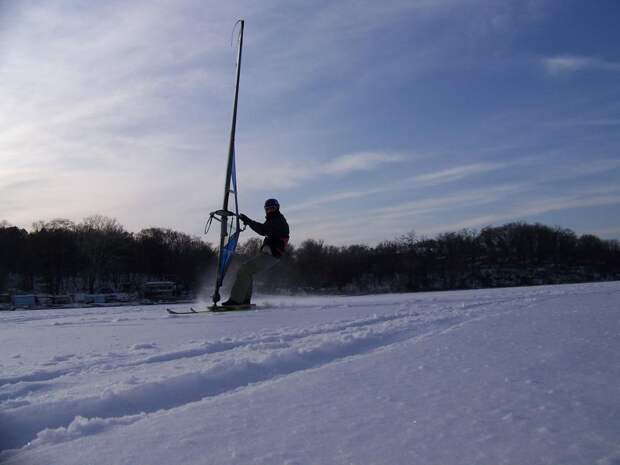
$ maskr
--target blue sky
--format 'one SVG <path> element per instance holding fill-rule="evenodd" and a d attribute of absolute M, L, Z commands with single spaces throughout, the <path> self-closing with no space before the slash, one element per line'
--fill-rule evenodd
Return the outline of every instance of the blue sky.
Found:
<path fill-rule="evenodd" d="M 0 2 L 0 219 L 27 228 L 35 220 L 63 217 L 78 221 L 92 213 L 115 217 L 131 231 L 157 225 L 200 235 L 208 212 L 220 206 L 232 103 L 235 51 L 231 43 L 232 26 L 239 17 L 246 21 L 238 123 L 237 157 L 241 209 L 251 217 L 261 218 L 263 199 L 277 197 L 290 222 L 294 244 L 310 236 L 334 244 L 375 243 L 413 231 L 420 236 L 516 221 L 541 222 L 607 238 L 620 238 L 620 4 L 616 1 L 528 0 L 312 1 L 221 2 L 181 0 L 89 2 L 91 1 Z"/>

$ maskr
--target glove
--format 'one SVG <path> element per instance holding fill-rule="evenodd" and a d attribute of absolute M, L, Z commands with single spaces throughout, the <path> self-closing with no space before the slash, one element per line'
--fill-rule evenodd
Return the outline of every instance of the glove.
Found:
<path fill-rule="evenodd" d="M 245 224 L 249 222 L 251 220 L 244 214 L 240 214 L 239 217 L 240 220 Z"/>

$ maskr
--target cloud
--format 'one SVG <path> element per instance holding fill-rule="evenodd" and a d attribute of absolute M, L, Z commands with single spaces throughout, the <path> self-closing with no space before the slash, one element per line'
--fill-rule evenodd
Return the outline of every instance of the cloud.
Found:
<path fill-rule="evenodd" d="M 442 170 L 412 177 L 400 178 L 396 178 L 388 184 L 380 186 L 357 190 L 341 191 L 321 196 L 315 197 L 310 201 L 294 205 L 288 208 L 289 211 L 299 211 L 341 201 L 365 197 L 378 194 L 405 190 L 414 191 L 417 189 L 440 185 L 480 174 L 503 169 L 514 165 L 514 163 L 479 163 L 455 167 L 446 170 Z M 401 156 L 397 156 L 392 161 L 405 159 Z"/>
<path fill-rule="evenodd" d="M 536 217 L 547 213 L 573 209 L 588 208 L 601 206 L 620 205 L 620 199 L 619 188 L 607 188 L 608 193 L 601 193 L 586 191 L 570 195 L 556 196 L 541 196 L 532 200 L 521 202 L 518 206 L 507 208 L 505 212 L 474 217 L 455 223 L 450 223 L 437 227 L 432 228 L 429 232 L 436 233 L 461 229 L 496 225 L 503 222 L 524 220 L 529 217 Z"/>
<path fill-rule="evenodd" d="M 431 198 L 423 198 L 404 202 L 391 206 L 373 209 L 372 213 L 382 218 L 409 216 L 431 213 L 435 213 L 441 210 L 460 208 L 470 208 L 475 205 L 483 205 L 499 201 L 509 195 L 513 195 L 523 191 L 527 188 L 525 184 L 507 184 L 504 185 L 453 192 L 446 195 L 435 196 Z"/>
<path fill-rule="evenodd" d="M 399 162 L 405 159 L 402 155 L 377 152 L 363 152 L 359 153 L 348 154 L 338 157 L 321 168 L 320 171 L 326 174 L 342 175 L 357 171 L 367 171 L 372 170 L 383 164 Z"/>
<path fill-rule="evenodd" d="M 494 185 L 431 195 L 423 192 L 414 200 L 403 200 L 387 206 L 349 210 L 345 216 L 332 209 L 320 211 L 320 216 L 306 209 L 294 209 L 294 225 L 302 229 L 305 237 L 323 238 L 334 244 L 349 244 L 353 242 L 375 243 L 395 237 L 413 229 L 420 234 L 434 234 L 466 228 L 476 228 L 511 221 L 516 221 L 564 210 L 616 205 L 620 204 L 620 187 L 615 183 L 586 186 L 574 192 L 559 194 L 547 191 L 544 186 L 555 180 L 555 172 L 534 180 L 509 184 Z M 569 171 L 572 178 L 579 177 L 576 168 L 557 174 L 557 179 L 569 179 Z M 587 176 L 602 168 L 617 166 L 611 162 L 598 164 L 592 171 L 582 174 Z M 479 214 L 480 210 L 498 213 Z M 466 218 L 456 221 L 452 218 Z"/>
<path fill-rule="evenodd" d="M 159 223 L 199 232 L 195 217 L 178 221 L 183 212 L 214 209 L 219 201 L 230 119 L 235 49 L 229 45 L 232 25 L 239 12 L 249 16 L 244 70 L 238 148 L 256 143 L 257 125 L 247 125 L 247 112 L 255 101 L 274 106 L 271 98 L 283 99 L 283 89 L 298 89 L 333 72 L 343 50 L 327 46 L 343 33 L 351 38 L 384 28 L 409 7 L 407 2 L 394 2 L 387 8 L 373 7 L 374 15 L 354 7 L 325 5 L 297 21 L 280 21 L 282 2 L 276 0 L 258 7 L 246 2 L 233 7 L 213 3 L 211 8 L 193 0 L 124 3 L 116 1 L 89 4 L 77 10 L 69 3 L 53 0 L 45 4 L 25 3 L 18 9 L 2 53 L 0 72 L 4 98 L 0 102 L 0 148 L 4 168 L 14 170 L 11 205 L 5 204 L 0 213 L 15 222 L 30 222 L 33 217 L 69 216 L 76 219 L 95 212 L 115 216 L 131 229 Z M 242 190 L 264 190 L 267 179 L 272 189 L 298 187 L 325 176 L 334 177 L 378 169 L 402 159 L 402 155 L 378 151 L 346 154 L 322 163 L 313 147 L 284 159 L 282 141 L 292 132 L 290 145 L 297 147 L 311 137 L 320 137 L 322 128 L 305 126 L 306 134 L 299 131 L 300 124 L 260 131 L 257 150 L 239 151 L 239 171 Z M 34 176 L 41 178 L 35 190 L 20 182 Z M 343 30 L 336 27 L 345 10 L 351 10 Z M 294 26 L 290 44 L 282 44 L 282 34 L 287 31 Z M 258 56 L 269 58 L 262 67 L 251 63 Z M 333 51 L 318 55 L 317 48 Z M 141 208 L 157 203 L 158 209 Z M 420 4 L 420 9 L 435 7 Z"/>
<path fill-rule="evenodd" d="M 319 207 L 323 205 L 331 205 L 340 201 L 356 199 L 376 194 L 402 189 L 402 185 L 395 186 L 393 185 L 354 191 L 343 191 L 317 197 L 313 197 L 313 200 L 300 203 L 287 207 L 287 211 L 294 212 L 304 211 L 313 208 Z"/>
<path fill-rule="evenodd" d="M 429 218 L 441 218 L 455 211 L 462 212 L 475 207 L 492 204 L 514 196 L 518 193 L 527 191 L 529 186 L 525 184 L 512 184 L 465 190 L 430 196 L 422 196 L 415 200 L 407 200 L 382 207 L 367 208 L 347 212 L 346 217 L 339 213 L 329 214 L 322 210 L 318 219 L 315 213 L 295 214 L 293 226 L 302 228 L 305 237 L 323 238 L 334 244 L 349 244 L 353 242 L 369 243 L 389 239 L 412 229 L 413 225 L 421 226 L 420 232 L 427 232 L 424 225 Z"/>
<path fill-rule="evenodd" d="M 256 189 L 264 189 L 266 180 L 269 180 L 269 184 L 272 189 L 288 189 L 302 186 L 306 183 L 313 182 L 325 176 L 346 176 L 358 172 L 370 171 L 379 169 L 384 165 L 405 161 L 411 158 L 402 154 L 375 152 L 363 152 L 338 156 L 327 162 L 323 162 L 319 160 L 265 160 L 256 164 L 249 169 L 241 169 L 240 181 L 245 188 Z"/>
<path fill-rule="evenodd" d="M 412 178 L 414 184 L 422 186 L 428 186 L 446 183 L 465 178 L 470 176 L 498 170 L 506 168 L 510 164 L 504 163 L 479 163 L 475 164 L 465 165 L 440 171 L 416 176 Z"/>
<path fill-rule="evenodd" d="M 542 64 L 545 70 L 549 74 L 554 75 L 566 73 L 576 72 L 589 69 L 594 69 L 616 71 L 620 71 L 620 63 L 607 61 L 594 57 L 567 55 L 560 55 L 558 56 L 542 58 Z"/>
<path fill-rule="evenodd" d="M 230 75 L 222 75 L 221 57 L 232 51 L 224 34 L 215 36 L 218 23 L 216 17 L 207 23 L 186 20 L 189 2 L 126 5 L 118 2 L 93 3 L 77 10 L 69 3 L 51 1 L 43 5 L 28 2 L 13 10 L 14 20 L 3 36 L 6 43 L 2 50 L 0 74 L 4 94 L 0 104 L 0 149 L 3 165 L 0 171 L 0 190 L 11 197 L 0 209 L 0 217 L 9 217 L 12 222 L 26 225 L 35 219 L 59 216 L 77 219 L 92 213 L 101 213 L 117 217 L 132 230 L 146 225 L 164 224 L 188 231 L 201 230 L 189 217 L 175 224 L 190 201 L 205 205 L 220 190 L 203 180 L 210 170 L 216 171 L 224 162 L 212 156 L 224 145 L 229 120 L 226 110 L 217 111 L 219 102 L 229 108 L 226 90 L 232 87 Z M 211 111 L 196 118 L 196 104 L 191 100 L 207 95 Z M 143 208 L 156 203 L 158 208 Z M 36 184 L 27 180 L 37 178 Z"/>

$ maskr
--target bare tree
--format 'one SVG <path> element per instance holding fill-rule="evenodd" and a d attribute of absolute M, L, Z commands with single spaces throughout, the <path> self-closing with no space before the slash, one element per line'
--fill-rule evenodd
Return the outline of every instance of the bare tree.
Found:
<path fill-rule="evenodd" d="M 120 223 L 115 218 L 111 218 L 101 215 L 94 215 L 85 218 L 77 227 L 81 252 L 85 261 L 86 281 L 89 292 L 94 293 L 97 282 L 103 279 L 106 274 L 109 275 L 113 272 L 113 265 L 116 260 L 116 249 L 124 240 L 128 238 L 128 234 Z"/>

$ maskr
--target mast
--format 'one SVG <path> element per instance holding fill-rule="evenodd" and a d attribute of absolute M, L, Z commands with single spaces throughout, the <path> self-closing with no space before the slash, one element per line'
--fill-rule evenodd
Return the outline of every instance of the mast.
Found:
<path fill-rule="evenodd" d="M 234 96 L 232 120 L 229 142 L 227 168 L 226 173 L 224 193 L 222 208 L 223 213 L 228 211 L 229 196 L 231 192 L 231 178 L 234 168 L 236 123 L 239 89 L 244 27 L 244 20 L 239 20 L 240 26 L 239 40 L 236 67 L 235 92 Z M 224 214 L 221 219 L 220 248 L 219 248 L 217 274 L 215 289 L 213 296 L 213 303 L 216 304 L 220 299 L 219 290 L 223 281 L 223 274 L 220 265 L 221 264 L 228 234 L 228 215 Z M 235 221 L 239 230 L 239 220 L 238 216 L 233 216 L 230 221 Z"/>

